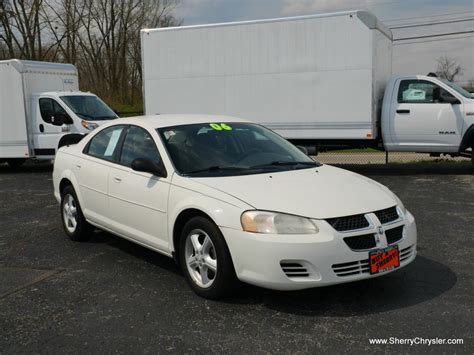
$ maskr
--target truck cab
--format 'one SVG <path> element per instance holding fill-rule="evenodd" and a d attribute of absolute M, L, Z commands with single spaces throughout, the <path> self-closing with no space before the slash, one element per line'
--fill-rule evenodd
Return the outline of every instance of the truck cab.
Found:
<path fill-rule="evenodd" d="M 55 156 L 60 140 L 63 135 L 72 133 L 85 134 L 106 121 L 118 118 L 117 114 L 105 104 L 102 100 L 92 93 L 79 91 L 78 71 L 74 65 L 68 64 L 43 62 L 13 59 L 0 62 L 0 162 L 6 162 L 14 167 L 21 165 L 27 159 L 51 160 Z"/>
<path fill-rule="evenodd" d="M 110 120 L 118 118 L 117 114 L 104 103 L 100 98 L 93 94 L 79 91 L 60 91 L 35 94 L 31 96 L 32 127 L 34 152 L 35 156 L 45 159 L 53 158 L 55 154 L 59 140 L 66 133 L 73 133 L 86 134 L 100 125 Z"/>
<path fill-rule="evenodd" d="M 455 155 L 467 155 L 467 149 L 474 146 L 474 99 L 471 94 L 459 86 L 449 81 L 432 76 L 418 76 L 400 76 L 394 77 L 387 83 L 383 100 L 381 123 L 383 142 L 386 151 L 404 151 L 411 152 L 440 153 Z"/>

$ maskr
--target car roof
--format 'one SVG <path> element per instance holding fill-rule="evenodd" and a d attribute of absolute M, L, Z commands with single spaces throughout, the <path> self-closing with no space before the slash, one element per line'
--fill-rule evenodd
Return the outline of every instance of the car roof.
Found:
<path fill-rule="evenodd" d="M 90 92 L 74 91 L 50 91 L 46 92 L 34 93 L 37 95 L 41 95 L 58 96 L 56 95 L 63 96 L 96 96 L 96 95 Z"/>
<path fill-rule="evenodd" d="M 136 117 L 120 118 L 113 121 L 113 124 L 135 124 L 145 126 L 152 129 L 192 124 L 209 123 L 250 123 L 250 121 L 230 116 L 220 115 L 205 115 L 183 114 L 161 114 L 159 115 L 137 116 Z"/>

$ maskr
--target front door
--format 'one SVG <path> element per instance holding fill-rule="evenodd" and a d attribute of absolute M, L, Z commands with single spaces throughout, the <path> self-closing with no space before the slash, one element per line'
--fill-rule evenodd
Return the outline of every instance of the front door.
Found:
<path fill-rule="evenodd" d="M 56 113 L 67 114 L 65 109 L 55 99 L 47 97 L 41 97 L 38 101 L 34 100 L 32 111 L 32 114 L 34 118 L 33 123 L 34 152 L 36 157 L 41 158 L 53 157 L 56 152 L 60 138 L 68 131 L 68 125 L 54 125 L 54 117 Z"/>
<path fill-rule="evenodd" d="M 455 98 L 451 93 L 431 81 L 415 79 L 403 79 L 398 82 L 398 94 L 391 107 L 392 127 L 392 137 L 400 150 L 416 151 L 445 152 L 451 151 L 457 147 L 462 130 L 462 105 L 443 102 L 445 98 Z"/>
<path fill-rule="evenodd" d="M 126 134 L 117 164 L 112 167 L 109 174 L 109 196 L 110 216 L 120 233 L 151 246 L 167 252 L 169 247 L 167 220 L 167 205 L 170 186 L 169 178 L 156 177 L 149 173 L 138 172 L 131 169 L 131 164 L 134 159 L 145 158 L 161 163 L 161 158 L 155 142 L 149 132 L 140 127 L 130 126 Z"/>

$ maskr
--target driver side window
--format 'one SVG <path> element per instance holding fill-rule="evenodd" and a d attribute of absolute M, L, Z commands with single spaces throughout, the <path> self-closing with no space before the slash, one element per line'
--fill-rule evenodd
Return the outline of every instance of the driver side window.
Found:
<path fill-rule="evenodd" d="M 435 84 L 429 81 L 423 80 L 403 80 L 400 84 L 398 94 L 398 103 L 438 103 L 443 101 L 439 98 L 454 98 L 454 96 L 442 88 Z"/>
<path fill-rule="evenodd" d="M 42 98 L 39 100 L 39 104 L 41 116 L 44 122 L 47 123 L 51 124 L 52 122 L 52 117 L 57 114 L 59 113 L 64 114 L 66 114 L 66 112 L 54 99 L 48 98 Z"/>

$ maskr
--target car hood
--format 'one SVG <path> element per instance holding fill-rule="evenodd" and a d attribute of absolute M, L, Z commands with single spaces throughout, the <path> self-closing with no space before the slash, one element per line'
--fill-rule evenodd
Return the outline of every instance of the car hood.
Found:
<path fill-rule="evenodd" d="M 360 175 L 338 168 L 325 165 L 315 168 L 261 174 L 226 177 L 198 178 L 193 178 L 194 181 L 228 194 L 243 201 L 256 209 L 274 211 L 303 216 L 318 219 L 322 219 L 352 215 L 371 212 L 391 207 L 397 204 L 394 195 L 381 184 Z"/>

